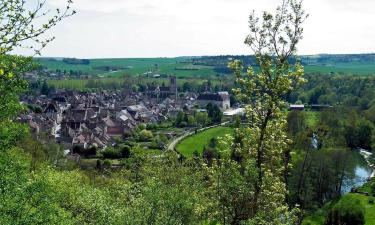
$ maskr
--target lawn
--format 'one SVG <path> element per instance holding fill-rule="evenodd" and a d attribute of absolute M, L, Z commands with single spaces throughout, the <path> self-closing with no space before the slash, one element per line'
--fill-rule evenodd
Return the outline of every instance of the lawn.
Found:
<path fill-rule="evenodd" d="M 177 151 L 179 152 L 183 155 L 187 157 L 191 157 L 192 156 L 194 151 L 198 151 L 201 154 L 203 151 L 204 146 L 207 146 L 212 138 L 216 138 L 224 136 L 224 135 L 233 133 L 233 129 L 228 127 L 216 127 L 204 131 L 194 135 L 188 137 L 181 141 L 176 147 Z"/>
<path fill-rule="evenodd" d="M 307 125 L 311 128 L 315 127 L 318 123 L 320 118 L 320 112 L 316 111 L 304 111 L 304 113 L 306 117 L 306 121 Z"/>

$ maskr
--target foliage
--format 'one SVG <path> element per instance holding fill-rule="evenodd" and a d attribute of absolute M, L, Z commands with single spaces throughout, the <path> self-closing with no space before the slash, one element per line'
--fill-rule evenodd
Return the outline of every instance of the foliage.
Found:
<path fill-rule="evenodd" d="M 243 67 L 241 62 L 237 60 L 230 63 L 230 68 L 234 69 L 238 87 L 235 92 L 239 100 L 246 103 L 246 112 L 250 125 L 238 130 L 240 139 L 232 143 L 235 152 L 242 156 L 242 163 L 247 166 L 251 165 L 256 174 L 251 192 L 251 202 L 246 210 L 246 216 L 251 224 L 278 224 L 289 223 L 293 219 L 285 202 L 286 190 L 284 177 L 289 165 L 286 155 L 290 141 L 285 133 L 286 123 L 284 113 L 280 112 L 284 104 L 284 97 L 296 87 L 304 82 L 303 75 L 303 67 L 298 63 L 292 67 L 287 60 L 295 53 L 297 44 L 302 37 L 303 29 L 301 25 L 306 17 L 300 1 L 284 1 L 277 10 L 276 16 L 265 12 L 261 20 L 252 13 L 249 18 L 249 27 L 251 32 L 245 41 L 255 53 L 256 61 L 259 66 L 259 71 L 255 73 L 252 67 L 248 68 L 246 74 L 243 74 Z M 283 216 L 286 221 L 281 221 Z"/>
<path fill-rule="evenodd" d="M 31 11 L 29 6 L 26 5 L 26 1 L 16 0 L 3 0 L 0 5 L 0 19 L 1 23 L 0 36 L 0 56 L 20 47 L 34 49 L 36 54 L 40 54 L 40 48 L 43 48 L 55 38 L 51 38 L 43 40 L 39 37 L 54 26 L 65 17 L 75 14 L 75 11 L 72 11 L 70 7 L 73 1 L 69 0 L 65 9 L 56 9 L 55 13 L 53 14 L 46 10 L 46 2 L 37 2 L 36 6 Z M 43 22 L 39 19 L 42 18 L 47 19 L 47 22 Z M 39 49 L 35 49 L 35 45 L 39 45 Z M 28 43 L 24 42 L 28 41 Z"/>
<path fill-rule="evenodd" d="M 331 210 L 327 218 L 327 220 L 325 224 L 330 225 L 337 225 L 352 224 L 361 225 L 365 224 L 365 220 L 364 215 L 365 211 L 364 207 L 358 199 L 343 198 L 338 204 L 336 204 Z"/>
<path fill-rule="evenodd" d="M 207 113 L 209 118 L 211 122 L 211 124 L 216 124 L 221 123 L 223 115 L 222 111 L 220 109 L 217 105 L 214 105 L 210 103 L 208 103 L 206 107 Z"/>
<path fill-rule="evenodd" d="M 139 133 L 140 137 L 140 140 L 146 141 L 150 141 L 154 136 L 152 132 L 153 131 L 150 131 L 145 129 L 143 130 Z"/>
<path fill-rule="evenodd" d="M 74 220 L 71 219 L 71 214 L 63 209 L 59 204 L 53 189 L 43 177 L 43 173 L 37 174 L 29 173 L 30 166 L 29 159 L 17 149 L 13 149 L 6 152 L 0 152 L 0 175 L 1 179 L 0 188 L 0 213 L 1 215 L 0 222 L 2 224 L 73 224 Z"/>

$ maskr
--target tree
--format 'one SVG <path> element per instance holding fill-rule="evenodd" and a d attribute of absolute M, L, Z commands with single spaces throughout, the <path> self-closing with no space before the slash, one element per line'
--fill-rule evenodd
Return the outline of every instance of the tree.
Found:
<path fill-rule="evenodd" d="M 33 49 L 36 54 L 40 54 L 40 49 L 45 47 L 49 43 L 55 39 L 54 37 L 46 39 L 39 38 L 45 33 L 63 19 L 76 13 L 71 8 L 72 1 L 68 0 L 66 8 L 62 9 L 56 9 L 54 14 L 52 14 L 46 9 L 46 1 L 37 2 L 34 9 L 30 10 L 28 9 L 33 8 L 26 5 L 26 1 L 16 0 L 2 0 L 0 7 L 0 55 L 10 52 L 16 48 L 22 47 L 25 48 Z M 47 22 L 41 23 L 40 18 L 46 19 Z"/>
<path fill-rule="evenodd" d="M 248 210 L 248 217 L 252 223 L 261 224 L 267 224 L 282 223 L 281 217 L 290 218 L 288 207 L 285 203 L 286 189 L 283 178 L 289 164 L 283 160 L 291 142 L 287 137 L 286 130 L 286 118 L 281 110 L 284 103 L 284 97 L 296 87 L 305 82 L 303 78 L 304 70 L 300 63 L 291 66 L 287 60 L 296 52 L 296 46 L 302 38 L 303 31 L 302 24 L 307 17 L 302 7 L 302 2 L 294 0 L 284 0 L 274 15 L 264 12 L 262 20 L 257 17 L 253 11 L 249 18 L 250 33 L 244 42 L 253 50 L 260 70 L 256 73 L 250 66 L 243 75 L 243 67 L 241 62 L 237 60 L 228 64 L 234 71 L 239 88 L 234 90 L 237 98 L 246 104 L 246 112 L 251 124 L 238 132 L 244 132 L 243 145 L 237 147 L 245 157 L 248 164 L 255 160 L 254 164 L 257 176 L 256 176 L 252 206 Z"/>
<path fill-rule="evenodd" d="M 150 140 L 154 137 L 152 131 L 147 130 L 143 130 L 140 132 L 140 136 L 141 140 L 145 141 L 149 141 Z"/>
<path fill-rule="evenodd" d="M 306 128 L 306 120 L 305 115 L 303 112 L 297 111 L 292 111 L 288 113 L 287 118 L 287 122 L 288 126 L 287 128 L 290 135 L 294 136 L 298 133 L 305 130 Z"/>
<path fill-rule="evenodd" d="M 1 216 L 0 220 L 0 224 L 55 224 L 60 223 L 64 224 L 75 223 L 72 221 L 68 221 L 69 214 L 58 204 L 51 188 L 46 181 L 35 173 L 30 173 L 30 170 L 36 170 L 36 160 L 42 156 L 42 150 L 38 147 L 29 151 L 32 156 L 31 162 L 28 161 L 29 157 L 21 152 L 15 145 L 26 135 L 28 131 L 26 127 L 15 122 L 14 119 L 23 107 L 20 103 L 18 95 L 24 92 L 27 87 L 27 82 L 22 77 L 24 73 L 30 71 L 35 68 L 31 58 L 8 55 L 12 50 L 20 47 L 33 48 L 38 55 L 40 48 L 42 48 L 54 38 L 43 40 L 39 37 L 65 17 L 75 13 L 70 8 L 71 1 L 69 1 L 66 9 L 62 10 L 58 9 L 55 14 L 48 18 L 48 12 L 44 11 L 45 1 L 38 2 L 34 10 L 27 10 L 31 7 L 26 5 L 26 1 L 18 0 L 1 0 L 0 5 L 0 115 L 0 180 L 2 181 L 0 185 L 0 212 Z M 39 46 L 30 45 L 30 43 L 39 44 Z M 46 23 L 40 23 L 44 20 L 49 21 Z"/>
<path fill-rule="evenodd" d="M 215 124 L 216 123 L 220 123 L 222 119 L 223 114 L 218 106 L 211 103 L 208 103 L 206 107 L 206 108 L 208 115 L 209 119 L 210 117 L 211 122 Z"/>
<path fill-rule="evenodd" d="M 40 91 L 42 95 L 48 95 L 50 93 L 50 89 L 49 88 L 46 80 L 45 79 L 42 85 L 41 90 L 42 91 Z"/>

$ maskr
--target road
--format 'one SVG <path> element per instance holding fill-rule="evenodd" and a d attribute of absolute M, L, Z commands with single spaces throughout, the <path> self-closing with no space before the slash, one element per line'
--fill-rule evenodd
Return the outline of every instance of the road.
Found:
<path fill-rule="evenodd" d="M 176 146 L 180 141 L 189 136 L 195 133 L 195 131 L 190 131 L 192 130 L 185 132 L 184 134 L 176 138 L 168 144 L 168 145 L 166 149 L 169 150 L 174 151 Z M 216 127 L 220 126 L 224 126 L 228 124 L 229 122 L 229 121 L 227 122 L 212 126 L 199 129 L 199 130 L 196 131 L 199 132 Z"/>
<path fill-rule="evenodd" d="M 171 150 L 172 151 L 174 150 L 176 145 L 182 140 L 188 136 L 193 134 L 195 132 L 193 131 L 190 131 L 186 132 L 182 135 L 176 138 L 171 142 L 168 145 L 167 150 Z"/>

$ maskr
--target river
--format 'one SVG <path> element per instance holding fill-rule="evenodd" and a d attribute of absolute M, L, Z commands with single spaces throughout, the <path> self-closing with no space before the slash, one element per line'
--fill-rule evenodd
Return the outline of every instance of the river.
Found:
<path fill-rule="evenodd" d="M 374 165 L 373 163 L 374 159 L 374 155 L 371 153 L 362 149 L 358 150 L 353 150 L 351 153 L 350 158 L 350 162 L 348 165 L 347 175 L 344 181 L 343 187 L 342 190 L 343 193 L 348 193 L 354 187 L 359 187 L 363 185 L 367 182 L 367 180 L 369 177 L 374 175 Z"/>

